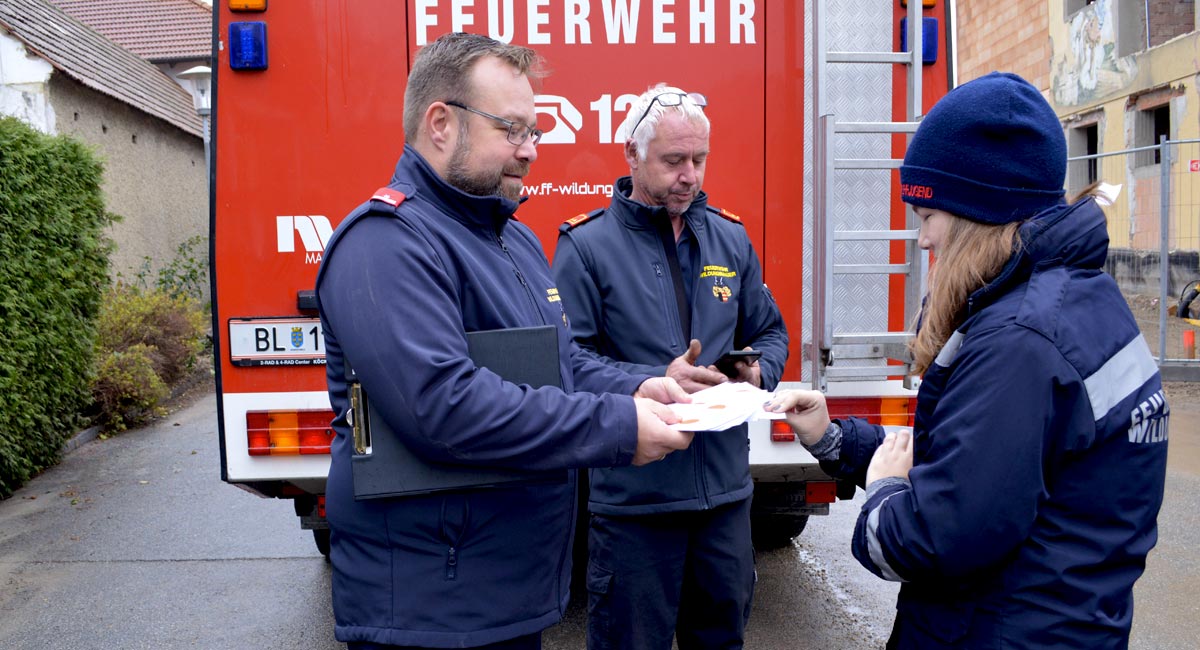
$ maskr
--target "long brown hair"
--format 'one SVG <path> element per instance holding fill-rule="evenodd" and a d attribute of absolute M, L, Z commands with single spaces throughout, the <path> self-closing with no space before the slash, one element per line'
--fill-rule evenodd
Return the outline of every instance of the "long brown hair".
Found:
<path fill-rule="evenodd" d="M 924 373 L 950 337 L 966 318 L 967 301 L 970 295 L 996 278 L 1008 260 L 1020 250 L 1021 242 L 1018 233 L 1023 221 L 1000 225 L 988 225 L 946 213 L 951 218 L 945 235 L 946 245 L 929 274 L 929 290 L 922 310 L 920 329 L 908 345 L 914 359 L 913 370 L 916 374 Z M 1068 203 L 1074 204 L 1103 195 L 1100 181 L 1095 181 L 1072 196 Z"/>
<path fill-rule="evenodd" d="M 1017 234 L 1022 222 L 999 225 L 988 225 L 946 213 L 950 218 L 945 236 L 946 243 L 929 274 L 929 290 L 922 312 L 920 329 L 909 345 L 914 359 L 914 373 L 924 373 L 951 335 L 966 318 L 967 301 L 970 295 L 994 279 L 1021 244 Z"/>

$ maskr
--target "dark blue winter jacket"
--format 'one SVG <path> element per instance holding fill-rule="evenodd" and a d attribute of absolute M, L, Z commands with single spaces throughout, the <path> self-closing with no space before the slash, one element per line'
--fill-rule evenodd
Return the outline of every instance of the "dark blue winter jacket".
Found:
<path fill-rule="evenodd" d="M 1157 538 L 1156 517 L 1163 498 L 1169 415 L 1155 361 L 1113 279 L 1102 271 L 1108 245 L 1105 217 L 1092 200 L 1048 210 L 1021 227 L 1023 249 L 1014 255 L 997 279 L 971 296 L 966 319 L 926 372 L 918 394 L 911 485 L 894 484 L 869 492 L 854 533 L 853 552 L 863 565 L 881 577 L 902 581 L 892 648 L 1067 648 L 1091 650 L 1126 647 L 1133 611 L 1132 589 Z M 821 463 L 828 472 L 861 480 L 882 433 L 879 427 L 845 420 L 839 460 Z"/>
<path fill-rule="evenodd" d="M 632 182 L 627 176 L 618 180 L 609 209 L 569 221 L 561 227 L 553 268 L 577 343 L 609 363 L 631 372 L 663 375 L 668 364 L 687 350 L 667 259 L 655 223 L 670 219 L 663 207 L 649 207 L 629 198 Z M 690 297 L 692 336 L 703 344 L 698 364 L 709 365 L 725 352 L 750 346 L 764 353 L 759 361 L 763 388 L 770 390 L 779 382 L 787 357 L 787 333 L 778 309 L 763 280 L 758 258 L 742 223 L 707 205 L 706 195 L 701 193 L 684 216 L 699 248 L 699 267 L 693 270 L 693 293 Z M 593 469 L 590 473 L 589 509 L 597 514 L 638 514 L 705 509 L 747 498 L 754 489 L 749 472 L 747 431 L 745 425 L 728 430 L 697 435 L 688 449 L 644 468 Z"/>
<path fill-rule="evenodd" d="M 406 146 L 389 187 L 405 197 L 397 207 L 372 199 L 344 219 L 326 249 L 316 283 L 327 350 L 327 376 L 336 429 L 327 488 L 327 514 L 332 530 L 333 596 L 338 640 L 432 647 L 475 646 L 533 633 L 559 621 L 567 603 L 576 492 L 573 470 L 563 482 L 391 499 L 354 500 L 350 465 L 353 443 L 344 419 L 348 407 L 343 358 L 350 359 L 374 407 L 413 450 L 433 461 L 533 469 L 629 465 L 636 448 L 636 412 L 630 396 L 647 377 L 630 375 L 581 355 L 571 339 L 545 256 L 532 231 L 512 218 L 518 203 L 503 198 L 469 196 L 444 183 L 416 151 Z M 563 390 L 513 385 L 486 369 L 476 369 L 468 356 L 465 332 L 548 324 L 558 326 Z"/>

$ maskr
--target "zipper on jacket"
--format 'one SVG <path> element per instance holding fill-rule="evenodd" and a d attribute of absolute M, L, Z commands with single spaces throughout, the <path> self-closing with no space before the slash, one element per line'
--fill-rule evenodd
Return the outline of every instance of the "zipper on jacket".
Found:
<path fill-rule="evenodd" d="M 674 287 L 670 284 L 673 282 L 664 269 L 664 264 L 660 262 L 653 262 L 652 265 L 659 282 L 660 290 L 660 298 L 659 302 L 662 307 L 665 318 L 671 326 L 671 331 L 679 335 L 682 331 L 678 314 L 673 314 L 670 305 L 675 304 Z M 671 348 L 675 352 L 682 354 L 682 350 L 686 350 L 689 342 L 684 341 L 681 349 L 678 344 L 672 344 Z M 677 342 L 680 337 L 672 336 Z"/>
<path fill-rule="evenodd" d="M 699 506 L 701 510 L 707 510 L 711 508 L 711 503 L 707 488 L 706 474 L 704 470 L 705 464 L 705 447 L 704 440 L 705 436 L 699 436 L 701 439 L 697 445 L 695 440 L 693 444 L 696 451 L 694 456 Z"/>
<path fill-rule="evenodd" d="M 543 325 L 547 324 L 546 318 L 539 306 L 536 297 L 528 283 L 519 269 L 509 250 L 504 242 L 502 235 L 496 232 L 496 240 L 502 251 L 506 254 L 512 266 L 515 276 L 524 289 L 532 307 L 534 312 L 538 315 L 539 320 Z"/>
<path fill-rule="evenodd" d="M 706 437 L 702 436 L 699 444 L 693 443 L 696 447 L 695 457 L 698 495 L 701 509 L 706 510 L 711 509 L 712 505 L 707 484 L 707 476 L 705 469 L 706 446 L 705 441 Z M 698 260 L 702 269 L 707 261 L 706 252 L 703 240 L 698 234 L 695 228 L 691 228 L 690 231 L 693 244 L 696 248 Z M 700 282 L 697 280 L 693 282 L 692 293 L 689 297 L 689 309 L 698 302 L 696 293 L 700 290 Z M 692 333 L 694 338 L 699 338 L 696 329 L 696 322 L 694 319 Z M 690 344 L 690 341 L 685 341 L 685 346 Z"/>
<path fill-rule="evenodd" d="M 574 545 L 578 542 L 576 535 L 579 517 L 587 516 L 586 503 L 582 514 L 579 507 L 571 507 L 570 526 L 566 542 L 559 555 L 558 568 L 555 574 L 557 602 L 561 602 L 569 596 L 571 580 L 568 580 L 567 594 L 562 591 L 562 577 L 566 571 L 567 564 L 572 557 Z M 580 482 L 577 475 L 572 492 L 572 503 L 579 503 Z M 587 535 L 586 527 L 583 534 Z M 584 469 L 579 471 L 588 471 Z"/>
<path fill-rule="evenodd" d="M 457 548 L 458 544 L 465 537 L 470 517 L 470 505 L 466 497 L 444 497 L 441 504 L 440 516 L 442 537 L 446 544 L 447 552 L 445 570 L 445 580 L 453 580 L 457 578 L 458 555 Z M 448 507 L 450 499 L 456 500 L 455 505 L 461 516 L 461 521 L 452 522 L 447 517 L 453 513 Z"/>
<path fill-rule="evenodd" d="M 538 305 L 534 296 L 532 289 L 526 281 L 519 269 L 514 267 L 513 270 L 519 282 L 526 290 L 526 294 L 530 300 L 531 306 L 536 313 L 537 313 L 542 324 L 547 324 L 545 317 Z"/>

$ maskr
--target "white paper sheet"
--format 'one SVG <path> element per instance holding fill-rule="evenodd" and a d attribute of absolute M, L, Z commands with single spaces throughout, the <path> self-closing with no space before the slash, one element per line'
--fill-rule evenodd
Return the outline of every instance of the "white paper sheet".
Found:
<path fill-rule="evenodd" d="M 753 419 L 781 419 L 785 415 L 781 413 L 771 413 L 764 410 L 763 406 L 773 398 L 773 393 L 766 391 L 744 382 L 728 382 L 691 394 L 691 404 L 672 404 L 668 406 L 682 419 L 673 428 L 686 431 L 722 431 Z"/>

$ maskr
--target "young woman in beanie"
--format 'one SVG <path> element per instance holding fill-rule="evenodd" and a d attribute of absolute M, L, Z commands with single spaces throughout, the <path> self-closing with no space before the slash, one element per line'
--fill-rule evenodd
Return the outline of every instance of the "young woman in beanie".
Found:
<path fill-rule="evenodd" d="M 823 395 L 809 390 L 778 393 L 768 409 L 787 412 L 787 421 L 831 475 L 855 480 L 868 491 L 853 537 L 853 554 L 869 571 L 902 584 L 889 648 L 1070 648 L 1089 649 L 1126 648 L 1133 614 L 1132 589 L 1156 540 L 1156 522 L 1164 487 L 1169 412 L 1154 359 L 1113 279 L 1102 270 L 1109 244 L 1105 217 L 1091 196 L 1069 204 L 1062 199 L 1067 150 L 1058 118 L 1036 89 L 1016 75 L 993 73 L 952 90 L 924 117 L 901 166 L 901 193 L 921 218 L 920 247 L 932 250 L 936 259 L 912 352 L 918 372 L 923 373 L 913 431 L 894 434 L 855 418 L 830 422 Z"/>

